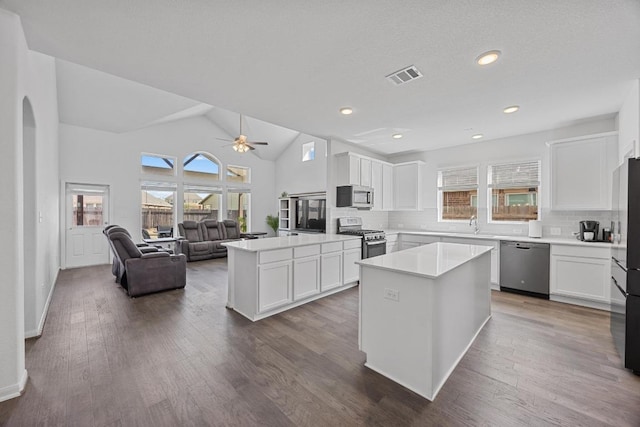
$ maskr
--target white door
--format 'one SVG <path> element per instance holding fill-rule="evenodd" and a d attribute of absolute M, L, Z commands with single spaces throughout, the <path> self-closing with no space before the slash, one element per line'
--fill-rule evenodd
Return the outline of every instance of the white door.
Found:
<path fill-rule="evenodd" d="M 65 235 L 66 251 L 65 267 L 69 268 L 109 263 L 109 247 L 106 238 L 102 232 L 104 228 L 108 224 L 109 200 L 109 187 L 100 185 L 88 185 L 67 183 L 65 190 L 66 194 L 65 199 L 66 237 Z"/>

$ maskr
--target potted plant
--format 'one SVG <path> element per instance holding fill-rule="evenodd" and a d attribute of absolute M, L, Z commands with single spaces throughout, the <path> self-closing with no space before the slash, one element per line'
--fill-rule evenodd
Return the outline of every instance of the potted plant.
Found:
<path fill-rule="evenodd" d="M 246 233 L 247 229 L 246 217 L 238 217 L 238 221 L 240 230 L 242 233 Z"/>
<path fill-rule="evenodd" d="M 268 225 L 274 232 L 277 237 L 277 233 L 279 226 L 279 219 L 277 215 L 267 215 L 266 220 L 266 221 Z"/>

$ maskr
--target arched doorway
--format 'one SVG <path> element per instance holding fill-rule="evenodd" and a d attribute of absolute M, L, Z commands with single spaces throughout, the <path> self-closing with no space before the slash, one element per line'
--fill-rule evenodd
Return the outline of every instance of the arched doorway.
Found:
<path fill-rule="evenodd" d="M 36 125 L 33 110 L 30 101 L 25 97 L 23 101 L 23 201 L 22 209 L 23 219 L 23 240 L 24 244 L 23 255 L 24 279 L 24 324 L 26 337 L 36 336 L 38 332 L 38 323 L 36 310 L 37 300 L 37 279 L 36 275 L 37 243 L 37 198 L 36 175 L 37 171 L 36 164 Z"/>

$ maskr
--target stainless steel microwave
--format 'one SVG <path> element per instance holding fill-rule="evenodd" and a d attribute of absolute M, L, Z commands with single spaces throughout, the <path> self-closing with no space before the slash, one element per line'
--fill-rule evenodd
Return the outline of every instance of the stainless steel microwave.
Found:
<path fill-rule="evenodd" d="M 349 185 L 351 186 L 341 186 L 337 187 L 337 200 L 336 207 L 352 207 L 360 209 L 370 209 L 373 205 L 373 188 L 369 187 L 357 186 Z"/>

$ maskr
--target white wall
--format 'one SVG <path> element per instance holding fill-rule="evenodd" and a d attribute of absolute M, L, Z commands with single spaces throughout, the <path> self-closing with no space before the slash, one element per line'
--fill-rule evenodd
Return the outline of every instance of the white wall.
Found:
<path fill-rule="evenodd" d="M 62 182 L 110 185 L 111 214 L 110 223 L 122 225 L 137 237 L 135 230 L 141 230 L 140 208 L 141 204 L 140 182 L 144 180 L 153 181 L 177 181 L 178 178 L 142 176 L 140 161 L 141 153 L 161 154 L 177 158 L 180 174 L 182 162 L 186 156 L 197 151 L 209 152 L 222 162 L 223 171 L 227 164 L 251 167 L 251 184 L 241 186 L 251 188 L 251 217 L 249 223 L 249 231 L 268 231 L 265 216 L 275 211 L 275 162 L 263 160 L 249 153 L 239 154 L 216 139 L 230 137 L 208 119 L 200 116 L 154 126 L 122 134 L 118 134 L 63 124 L 60 125 L 60 170 Z"/>
<path fill-rule="evenodd" d="M 326 191 L 327 183 L 327 141 L 323 139 L 304 134 L 300 134 L 283 152 L 276 161 L 276 168 L 275 181 L 276 195 L 273 201 L 273 209 L 275 214 L 277 207 L 276 199 L 285 191 L 290 194 L 312 192 L 322 192 Z M 309 142 L 315 142 L 315 159 L 304 162 L 302 160 L 302 145 Z"/>
<path fill-rule="evenodd" d="M 548 210 L 549 202 L 549 172 L 548 149 L 546 142 L 570 137 L 593 134 L 615 130 L 615 118 L 596 118 L 573 125 L 536 133 L 489 141 L 470 144 L 420 153 L 395 156 L 390 158 L 393 163 L 412 160 L 421 160 L 426 162 L 423 173 L 423 211 L 415 212 L 390 212 L 389 217 L 389 228 L 444 230 L 448 231 L 471 232 L 468 222 L 437 222 L 437 169 L 449 167 L 479 165 L 479 189 L 486 189 L 487 177 L 487 166 L 493 163 L 537 159 L 542 160 L 541 195 L 541 215 L 543 223 L 543 234 L 548 235 L 550 226 L 560 227 L 563 235 L 568 236 L 578 228 L 577 222 L 582 219 L 592 219 L 607 223 L 611 216 L 610 212 L 552 212 Z M 480 190 L 478 197 L 478 222 L 481 230 L 501 234 L 526 234 L 528 230 L 527 224 L 521 225 L 487 224 L 487 193 Z"/>
<path fill-rule="evenodd" d="M 32 332 L 42 325 L 46 311 L 46 301 L 52 290 L 58 269 L 59 245 L 57 198 L 58 167 L 57 158 L 57 103 L 55 85 L 55 71 L 52 58 L 29 52 L 19 18 L 13 14 L 0 9 L 0 117 L 0 141 L 2 152 L 0 159 L 0 198 L 5 206 L 0 212 L 0 232 L 3 237 L 3 255 L 0 259 L 0 269 L 3 275 L 0 290 L 0 388 L 0 401 L 17 396 L 26 382 L 24 350 L 25 326 Z M 27 129 L 24 136 L 36 142 L 26 150 L 28 160 L 23 163 L 23 100 L 27 97 L 35 119 L 35 128 Z M 35 219 L 39 216 L 33 212 L 23 212 L 24 196 L 37 201 L 26 205 L 44 213 L 42 222 L 25 223 L 23 217 Z M 29 253 L 24 254 L 23 228 L 32 227 L 31 233 L 35 243 L 28 246 Z M 28 297 L 25 301 L 24 269 L 31 270 Z M 30 189 L 28 194 L 24 194 L 25 181 Z"/>
<path fill-rule="evenodd" d="M 629 151 L 634 149 L 640 151 L 638 145 L 640 142 L 640 80 L 635 80 L 632 89 L 623 104 L 619 112 L 618 119 L 618 127 L 619 133 L 618 148 L 619 146 L 618 154 L 620 162 Z M 640 152 L 635 152 L 635 156 L 640 156 Z"/>

